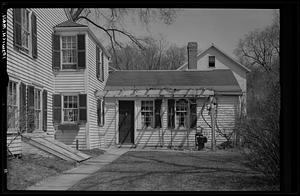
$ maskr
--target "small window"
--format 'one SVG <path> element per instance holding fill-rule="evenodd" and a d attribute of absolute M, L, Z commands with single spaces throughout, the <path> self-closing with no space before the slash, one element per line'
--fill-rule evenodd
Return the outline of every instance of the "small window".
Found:
<path fill-rule="evenodd" d="M 63 96 L 63 116 L 64 122 L 77 122 L 78 120 L 78 96 L 76 95 L 74 96 Z"/>
<path fill-rule="evenodd" d="M 7 127 L 8 129 L 12 129 L 17 128 L 18 117 L 18 113 L 17 96 L 17 83 L 15 82 L 9 81 L 8 85 L 7 94 L 7 120 L 8 122 Z"/>
<path fill-rule="evenodd" d="M 209 56 L 209 67 L 215 67 L 215 56 Z"/>
<path fill-rule="evenodd" d="M 41 110 L 41 90 L 34 88 L 34 117 L 35 129 L 41 129 L 41 113 L 42 115 Z"/>
<path fill-rule="evenodd" d="M 145 128 L 151 128 L 149 127 L 153 128 L 154 126 L 154 102 L 152 101 L 142 101 L 141 104 L 141 110 L 142 122 L 142 126 Z"/>
<path fill-rule="evenodd" d="M 103 126 L 104 124 L 104 119 L 105 121 L 104 114 L 105 116 L 104 109 L 104 100 L 102 99 L 98 99 L 97 102 L 97 116 L 98 126 Z"/>
<path fill-rule="evenodd" d="M 77 65 L 77 36 L 63 36 L 61 37 L 62 43 L 62 69 L 76 69 Z"/>
<path fill-rule="evenodd" d="M 176 127 L 181 128 L 187 128 L 187 114 L 188 102 L 186 100 L 182 99 L 177 101 L 176 102 L 176 109 L 175 107 L 176 111 L 175 111 L 176 113 Z"/>

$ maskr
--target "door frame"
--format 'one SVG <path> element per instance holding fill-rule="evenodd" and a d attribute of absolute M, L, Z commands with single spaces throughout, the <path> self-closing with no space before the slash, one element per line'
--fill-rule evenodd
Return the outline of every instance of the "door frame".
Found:
<path fill-rule="evenodd" d="M 116 110 L 117 116 L 116 114 L 117 119 L 116 120 L 116 138 L 117 136 L 116 140 L 116 144 L 119 145 L 120 143 L 120 136 L 119 131 L 120 133 L 119 126 L 119 114 L 120 110 L 119 109 L 120 105 L 120 101 L 125 101 L 132 102 L 133 104 L 133 128 L 132 132 L 133 136 L 133 140 L 131 144 L 135 144 L 135 132 L 136 128 L 135 111 L 135 106 L 136 108 L 135 103 L 136 105 L 135 100 L 129 99 L 117 99 L 116 102 L 117 108 L 116 106 Z"/>

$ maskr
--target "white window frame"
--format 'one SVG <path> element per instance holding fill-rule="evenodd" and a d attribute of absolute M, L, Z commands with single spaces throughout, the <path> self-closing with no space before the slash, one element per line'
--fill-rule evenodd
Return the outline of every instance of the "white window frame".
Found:
<path fill-rule="evenodd" d="M 187 128 L 187 123 L 189 112 L 189 108 L 190 106 L 188 100 L 184 99 L 175 99 L 174 109 L 175 113 L 175 127 L 177 127 L 177 129 L 187 129 L 188 127 Z M 182 101 L 180 100 L 184 100 L 186 104 L 186 108 L 185 112 L 184 110 L 177 110 L 177 102 Z M 184 126 L 179 126 L 179 122 L 178 118 L 180 118 L 180 115 L 179 117 L 178 113 L 182 113 L 184 116 L 185 114 L 184 119 Z"/>
<path fill-rule="evenodd" d="M 9 96 L 8 98 L 9 94 L 10 83 L 15 83 L 16 85 L 16 102 L 14 106 L 12 107 L 15 107 L 16 111 L 14 115 L 15 121 L 15 127 L 9 127 L 9 120 L 7 117 L 7 132 L 10 133 L 14 133 L 18 131 L 19 125 L 19 115 L 20 117 L 19 112 L 19 81 L 12 79 L 10 79 L 9 82 L 7 92 L 7 110 L 10 106 L 10 104 L 8 102 Z"/>
<path fill-rule="evenodd" d="M 60 37 L 60 54 L 61 54 L 60 56 L 61 60 L 60 58 L 61 65 L 60 69 L 63 70 L 76 70 L 78 66 L 78 46 L 77 42 L 78 44 L 77 34 L 61 34 Z M 71 51 L 74 50 L 75 50 L 75 62 L 69 63 L 63 63 L 63 49 L 64 51 L 63 46 L 63 37 L 75 37 L 75 44 L 76 48 L 74 49 L 72 49 L 71 47 Z M 75 68 L 63 68 L 64 65 L 75 65 Z M 64 49 L 66 50 L 70 50 L 70 49 Z"/>
<path fill-rule="evenodd" d="M 141 122 L 142 128 L 151 128 L 153 129 L 155 125 L 155 109 L 154 100 L 141 100 Z M 152 112 L 152 117 L 152 121 L 148 127 L 145 123 L 145 118 L 147 117 L 142 114 L 145 113 L 150 113 Z M 153 111 L 150 110 L 143 110 L 143 102 L 152 102 L 152 110 Z"/>
<path fill-rule="evenodd" d="M 100 99 L 100 116 L 101 114 L 100 123 L 100 127 L 104 126 L 105 122 L 105 117 L 104 113 L 105 115 L 105 110 L 104 99 Z M 98 119 L 98 116 L 97 117 Z"/>
<path fill-rule="evenodd" d="M 38 130 L 42 130 L 42 89 L 35 87 L 34 88 L 34 121 L 35 129 Z M 39 103 L 37 104 L 36 94 L 39 95 Z M 39 113 L 37 118 L 36 119 L 36 115 L 37 111 Z M 38 118 L 38 123 L 37 125 L 37 120 Z"/>
<path fill-rule="evenodd" d="M 79 122 L 79 94 L 64 94 L 60 97 L 62 97 L 61 104 L 62 102 L 62 123 L 67 124 L 74 124 Z M 64 100 L 64 96 L 65 97 L 68 96 L 77 97 L 77 108 L 66 108 L 65 107 L 64 102 L 65 104 Z M 65 109 L 70 109 L 75 110 L 77 109 L 77 120 L 75 121 L 65 121 Z"/>

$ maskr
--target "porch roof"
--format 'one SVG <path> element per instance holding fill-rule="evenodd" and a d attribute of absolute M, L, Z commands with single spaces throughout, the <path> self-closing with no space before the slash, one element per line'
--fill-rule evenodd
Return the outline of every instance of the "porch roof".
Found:
<path fill-rule="evenodd" d="M 240 94 L 241 90 L 231 70 L 196 71 L 186 71 L 164 70 L 158 70 L 154 71 L 146 70 L 129 70 L 125 71 L 115 71 L 110 73 L 104 91 L 96 92 L 96 96 L 101 97 L 162 97 L 160 96 L 169 97 L 187 97 L 206 96 L 219 93 Z"/>

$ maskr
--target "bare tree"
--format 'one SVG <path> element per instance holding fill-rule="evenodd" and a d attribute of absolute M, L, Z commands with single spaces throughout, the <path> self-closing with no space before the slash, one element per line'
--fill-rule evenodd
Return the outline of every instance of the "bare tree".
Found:
<path fill-rule="evenodd" d="M 112 66 L 117 68 L 127 70 L 133 69 L 152 70 L 165 70 L 176 69 L 184 63 L 186 56 L 186 51 L 185 47 L 179 47 L 174 44 L 170 45 L 163 36 L 156 39 L 152 37 L 145 37 L 143 43 L 144 41 L 144 50 L 140 50 L 134 43 L 132 43 L 123 48 L 117 49 L 116 51 L 117 55 L 112 57 Z M 119 61 L 117 66 L 116 61 Z"/>
<path fill-rule="evenodd" d="M 108 37 L 110 41 L 112 50 L 115 56 L 116 54 L 116 47 L 121 48 L 125 47 L 119 40 L 120 36 L 125 36 L 127 38 L 141 49 L 144 49 L 144 46 L 140 39 L 133 33 L 129 31 L 126 27 L 126 23 L 130 17 L 134 23 L 135 19 L 134 15 L 138 17 L 139 21 L 147 27 L 150 23 L 159 20 L 163 22 L 168 25 L 172 24 L 175 20 L 177 15 L 178 10 L 167 8 L 152 9 L 148 8 L 110 8 L 103 9 L 97 8 L 98 9 L 80 8 L 71 8 L 67 9 L 70 14 L 73 21 L 85 20 L 87 22 L 95 26 L 104 32 Z M 118 64 L 118 60 L 116 57 L 116 64 Z"/>
<path fill-rule="evenodd" d="M 274 11 L 274 19 L 272 24 L 261 31 L 257 30 L 252 31 L 245 35 L 244 39 L 240 39 L 237 49 L 236 48 L 235 53 L 239 58 L 242 63 L 248 65 L 251 69 L 255 66 L 262 67 L 265 71 L 270 72 L 274 71 L 274 67 L 273 65 L 279 61 L 280 48 L 279 47 L 279 34 L 280 30 L 279 23 L 279 15 L 278 11 Z"/>

